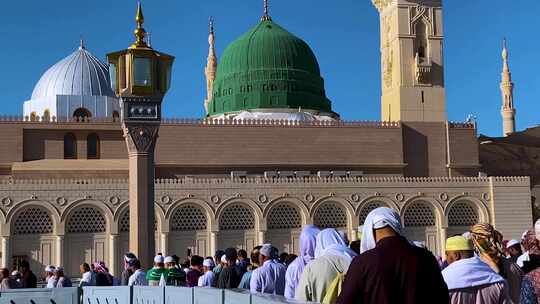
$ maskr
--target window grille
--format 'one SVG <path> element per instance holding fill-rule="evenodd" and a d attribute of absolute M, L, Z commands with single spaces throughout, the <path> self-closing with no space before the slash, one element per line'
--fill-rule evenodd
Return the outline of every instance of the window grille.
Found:
<path fill-rule="evenodd" d="M 267 223 L 268 229 L 284 229 L 301 228 L 301 217 L 298 209 L 288 204 L 279 204 L 271 209 L 268 215 Z"/>
<path fill-rule="evenodd" d="M 232 204 L 225 209 L 220 217 L 219 222 L 220 230 L 238 230 L 253 229 L 255 225 L 254 217 L 252 211 L 247 207 L 241 204 Z"/>
<path fill-rule="evenodd" d="M 203 211 L 198 207 L 191 205 L 184 205 L 177 209 L 173 215 L 171 221 L 171 227 L 173 231 L 186 231 L 207 230 L 207 219 Z"/>
<path fill-rule="evenodd" d="M 315 213 L 314 218 L 314 224 L 322 229 L 327 228 L 340 228 L 347 227 L 347 219 L 346 214 L 344 209 L 336 203 L 331 202 L 329 203 L 325 203 L 319 207 Z"/>
<path fill-rule="evenodd" d="M 37 207 L 31 207 L 21 212 L 16 219 L 14 225 L 14 234 L 18 235 L 31 234 L 47 234 L 53 232 L 53 222 L 47 211 L 41 208 Z"/>
<path fill-rule="evenodd" d="M 423 202 L 415 202 L 409 206 L 405 212 L 404 217 L 404 225 L 414 227 L 435 226 L 435 219 L 432 208 Z"/>
<path fill-rule="evenodd" d="M 454 204 L 451 208 L 448 214 L 448 222 L 449 226 L 471 226 L 478 223 L 479 219 L 478 214 L 475 208 L 468 202 L 461 201 Z"/>
<path fill-rule="evenodd" d="M 91 207 L 82 207 L 75 210 L 70 217 L 67 224 L 67 231 L 70 233 L 98 233 L 106 231 L 106 221 L 104 217 L 100 211 L 95 208 Z"/>

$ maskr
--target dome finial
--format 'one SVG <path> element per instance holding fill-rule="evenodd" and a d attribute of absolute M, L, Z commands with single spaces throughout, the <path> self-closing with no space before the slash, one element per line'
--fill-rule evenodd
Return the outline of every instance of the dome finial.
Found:
<path fill-rule="evenodd" d="M 81 50 L 85 49 L 85 44 L 83 36 L 84 35 L 80 35 L 80 44 L 79 49 Z"/>
<path fill-rule="evenodd" d="M 209 19 L 209 34 L 214 34 L 214 20 L 213 16 L 210 16 Z"/>
<path fill-rule="evenodd" d="M 143 29 L 144 20 L 144 16 L 143 14 L 141 2 L 139 0 L 137 10 L 136 17 L 135 19 L 137 24 L 137 28 L 135 29 L 134 34 L 136 38 L 136 42 L 131 46 L 131 48 L 142 47 L 147 47 L 147 45 L 145 41 L 146 32 L 144 28 Z"/>
<path fill-rule="evenodd" d="M 264 2 L 264 10 L 263 17 L 262 15 L 261 21 L 270 21 L 272 20 L 269 14 L 269 0 L 263 0 Z"/>

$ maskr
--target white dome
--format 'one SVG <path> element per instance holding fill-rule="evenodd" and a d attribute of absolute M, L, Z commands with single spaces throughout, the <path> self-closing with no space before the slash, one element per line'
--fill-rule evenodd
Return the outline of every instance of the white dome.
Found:
<path fill-rule="evenodd" d="M 103 96 L 116 97 L 111 88 L 109 76 L 109 70 L 107 65 L 99 60 L 89 52 L 81 45 L 75 52 L 60 61 L 47 70 L 42 76 L 34 88 L 31 99 L 33 100 L 60 95 L 91 96 Z"/>

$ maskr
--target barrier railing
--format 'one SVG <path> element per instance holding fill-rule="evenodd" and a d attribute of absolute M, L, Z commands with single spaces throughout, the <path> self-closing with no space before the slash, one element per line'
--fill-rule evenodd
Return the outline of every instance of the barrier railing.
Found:
<path fill-rule="evenodd" d="M 137 304 L 141 303 L 164 304 L 277 304 L 292 303 L 299 304 L 304 302 L 288 300 L 281 296 L 261 294 L 252 294 L 248 291 L 239 289 L 229 290 L 197 287 L 193 288 L 181 287 L 159 287 L 137 286 L 133 287 L 121 286 L 98 287 L 39 289 L 17 289 L 0 292 L 0 304 L 102 304 L 106 303 L 113 304 Z"/>

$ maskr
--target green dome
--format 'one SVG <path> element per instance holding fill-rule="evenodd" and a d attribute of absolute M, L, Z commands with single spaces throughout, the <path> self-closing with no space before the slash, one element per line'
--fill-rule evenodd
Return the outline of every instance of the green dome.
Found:
<path fill-rule="evenodd" d="M 209 115 L 215 115 L 253 109 L 305 109 L 332 113 L 330 100 L 325 96 L 324 81 L 321 77 L 318 62 L 311 49 L 305 42 L 270 20 L 264 20 L 231 44 L 225 50 L 219 63 L 213 89 L 213 98 L 209 105 Z"/>

